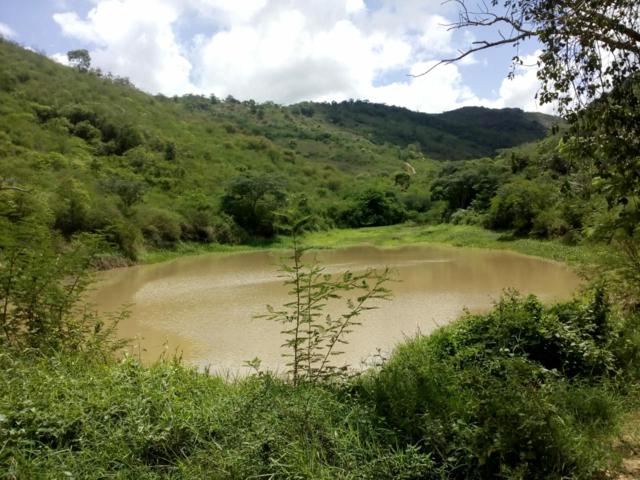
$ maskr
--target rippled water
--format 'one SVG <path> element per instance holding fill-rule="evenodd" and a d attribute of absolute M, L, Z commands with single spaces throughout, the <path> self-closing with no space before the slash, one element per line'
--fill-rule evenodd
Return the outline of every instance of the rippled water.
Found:
<path fill-rule="evenodd" d="M 259 357 L 265 367 L 283 369 L 281 325 L 252 318 L 257 314 L 266 313 L 265 304 L 277 306 L 289 300 L 277 270 L 282 252 L 250 252 L 234 254 L 215 254 L 182 258 L 166 263 L 133 267 L 104 273 L 92 299 L 101 311 L 113 310 L 130 303 L 131 317 L 120 325 L 119 332 L 122 337 L 138 339 L 140 347 L 132 349 L 146 361 L 157 359 L 164 351 L 172 354 L 179 349 L 187 362 L 222 371 L 238 372 L 245 360 Z M 395 299 L 378 304 L 381 308 L 364 313 L 362 326 L 353 332 L 341 360 L 355 366 L 381 349 L 388 353 L 397 342 L 418 332 L 426 333 L 457 318 L 465 308 L 474 311 L 489 308 L 505 288 L 512 287 L 524 293 L 535 293 L 545 300 L 568 298 L 579 284 L 579 278 L 568 268 L 561 264 L 507 252 L 427 246 L 410 246 L 391 249 L 358 247 L 312 252 L 329 272 L 362 271 L 368 268 L 392 267 L 398 281 L 390 284 Z"/>

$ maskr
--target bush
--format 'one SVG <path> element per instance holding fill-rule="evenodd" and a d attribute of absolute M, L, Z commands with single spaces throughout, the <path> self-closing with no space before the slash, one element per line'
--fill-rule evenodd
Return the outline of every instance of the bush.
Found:
<path fill-rule="evenodd" d="M 603 467 L 604 448 L 602 437 L 615 429 L 621 396 L 606 385 L 615 380 L 629 352 L 624 357 L 617 352 L 619 335 L 602 292 L 597 290 L 587 299 L 545 308 L 533 296 L 523 299 L 513 293 L 505 296 L 489 314 L 469 315 L 454 325 L 443 328 L 428 337 L 419 337 L 399 347 L 378 373 L 365 376 L 360 382 L 361 394 L 375 404 L 377 411 L 398 433 L 401 445 L 420 445 L 420 451 L 432 453 L 435 467 L 447 478 L 588 478 Z"/>
<path fill-rule="evenodd" d="M 74 125 L 73 130 L 73 134 L 85 140 L 90 143 L 98 142 L 101 138 L 101 134 L 100 130 L 96 128 L 87 120 L 83 120 Z"/>
<path fill-rule="evenodd" d="M 488 212 L 487 223 L 490 228 L 501 229 L 513 229 L 517 235 L 526 235 L 533 229 L 535 218 L 553 204 L 556 192 L 550 186 L 523 179 L 517 179 L 502 186 L 491 200 L 491 206 Z"/>
<path fill-rule="evenodd" d="M 107 226 L 104 230 L 105 239 L 119 249 L 126 258 L 133 261 L 137 260 L 142 247 L 143 239 L 140 229 L 128 221 L 121 218 L 113 220 L 111 224 Z"/>
<path fill-rule="evenodd" d="M 90 196 L 86 189 L 78 182 L 72 179 L 66 179 L 60 186 L 57 193 L 57 200 L 54 205 L 55 211 L 55 228 L 68 237 L 78 232 L 86 231 L 90 231 L 92 228 L 90 209 Z"/>
<path fill-rule="evenodd" d="M 26 222 L 21 224 L 6 223 L 0 241 L 0 302 L 4 307 L 0 312 L 0 351 L 4 348 L 16 355 L 32 351 L 47 355 L 57 353 L 67 354 L 80 351 L 104 354 L 110 351 L 114 343 L 110 333 L 115 325 L 107 324 L 81 302 L 92 279 L 89 268 L 96 254 L 102 248 L 99 237 L 81 236 L 75 238 L 61 249 L 48 230 Z"/>
<path fill-rule="evenodd" d="M 173 212 L 159 208 L 149 207 L 145 206 L 137 209 L 136 214 L 136 220 L 146 240 L 151 244 L 160 248 L 169 248 L 174 246 L 180 240 L 182 232 L 181 225 L 183 221 L 179 215 Z"/>
<path fill-rule="evenodd" d="M 449 220 L 451 224 L 458 225 L 480 225 L 484 221 L 484 216 L 478 212 L 472 209 L 457 209 L 451 216 Z"/>
<path fill-rule="evenodd" d="M 276 178 L 269 175 L 255 175 L 251 174 L 238 177 L 231 182 L 221 200 L 221 211 L 228 215 L 241 227 L 251 235 L 266 237 L 272 237 L 276 231 L 276 211 L 284 206 L 285 196 L 282 183 Z"/>
<path fill-rule="evenodd" d="M 400 223 L 406 220 L 407 216 L 406 210 L 394 192 L 372 189 L 368 189 L 356 196 L 349 206 L 340 213 L 340 222 L 345 225 L 354 228 L 391 225 Z"/>
<path fill-rule="evenodd" d="M 132 125 L 125 125 L 118 128 L 115 140 L 115 154 L 122 155 L 127 151 L 142 144 L 143 140 L 142 134 L 138 128 Z"/>
<path fill-rule="evenodd" d="M 408 212 L 410 214 L 414 212 L 417 213 L 422 213 L 426 212 L 431 208 L 432 204 L 431 198 L 428 193 L 412 193 L 404 193 L 400 198 L 405 208 Z"/>

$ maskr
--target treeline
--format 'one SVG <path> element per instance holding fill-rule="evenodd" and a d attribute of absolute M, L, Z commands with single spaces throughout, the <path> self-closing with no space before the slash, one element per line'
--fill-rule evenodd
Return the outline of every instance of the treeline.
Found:
<path fill-rule="evenodd" d="M 148 248 L 172 248 L 181 241 L 235 243 L 268 239 L 277 233 L 274 214 L 280 209 L 295 209 L 314 216 L 313 228 L 380 225 L 399 222 L 428 210 L 428 196 L 423 192 L 436 163 L 425 158 L 417 146 L 378 145 L 363 137 L 276 105 L 189 95 L 179 98 L 151 97 L 118 80 L 89 68 L 88 59 L 76 68 L 65 68 L 42 56 L 2 40 L 0 47 L 1 58 L 0 87 L 3 109 L 0 121 L 0 182 L 30 191 L 27 196 L 7 190 L 0 200 L 5 217 L 17 221 L 35 213 L 42 223 L 68 239 L 79 233 L 102 233 L 114 247 L 114 254 L 133 260 Z"/>
<path fill-rule="evenodd" d="M 278 232 L 278 215 L 292 212 L 312 218 L 309 229 L 390 225 L 402 222 L 476 224 L 512 235 L 559 238 L 571 244 L 592 238 L 610 240 L 616 218 L 634 204 L 632 194 L 625 205 L 612 198 L 602 170 L 572 145 L 576 137 L 565 128 L 540 142 L 503 150 L 498 155 L 471 160 L 436 161 L 428 156 L 434 141 L 415 132 L 446 132 L 446 148 L 459 152 L 493 151 L 500 146 L 537 138 L 551 125 L 553 118 L 513 110 L 463 109 L 439 115 L 425 115 L 398 108 L 356 101 L 331 104 L 305 103 L 288 107 L 212 96 L 152 97 L 89 68 L 64 68 L 43 57 L 2 40 L 0 82 L 3 113 L 0 119 L 0 182 L 31 192 L 5 191 L 0 201 L 5 217 L 17 221 L 34 213 L 46 227 L 68 239 L 80 233 L 101 233 L 110 241 L 113 256 L 135 261 L 146 249 L 173 249 L 181 242 L 220 243 L 269 242 Z"/>
<path fill-rule="evenodd" d="M 342 128 L 367 135 L 376 142 L 405 146 L 412 144 L 418 144 L 425 155 L 440 160 L 462 160 L 496 155 L 499 150 L 542 139 L 553 125 L 559 123 L 560 119 L 548 115 L 528 113 L 518 109 L 491 109 L 480 107 L 466 107 L 440 114 L 428 114 L 409 110 L 405 108 L 374 103 L 358 100 L 351 100 L 342 102 L 320 103 L 306 102 L 290 107 L 292 111 L 310 117 L 317 115 Z"/>

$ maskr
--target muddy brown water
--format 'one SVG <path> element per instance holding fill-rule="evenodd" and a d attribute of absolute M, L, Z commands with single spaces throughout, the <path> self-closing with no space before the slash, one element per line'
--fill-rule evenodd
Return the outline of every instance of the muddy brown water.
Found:
<path fill-rule="evenodd" d="M 265 313 L 267 304 L 278 306 L 290 300 L 278 274 L 278 263 L 285 252 L 260 252 L 215 254 L 182 258 L 160 264 L 137 266 L 103 273 L 91 298 L 100 311 L 112 311 L 130 303 L 131 317 L 119 325 L 119 336 L 134 339 L 132 353 L 140 355 L 145 362 L 151 362 L 164 353 L 170 355 L 178 351 L 186 362 L 221 372 L 241 372 L 245 361 L 258 356 L 266 368 L 283 371 L 281 325 L 252 317 Z M 340 249 L 312 252 L 329 272 L 363 271 L 369 268 L 392 268 L 398 281 L 390 284 L 394 297 L 392 301 L 378 303 L 379 309 L 366 312 L 362 318 L 363 324 L 352 333 L 339 361 L 356 367 L 373 359 L 378 350 L 387 355 L 397 343 L 418 333 L 427 333 L 459 317 L 465 308 L 473 312 L 489 309 L 506 288 L 515 288 L 524 293 L 534 293 L 545 301 L 569 298 L 580 284 L 578 276 L 565 265 L 509 252 L 430 246 L 412 246 L 389 249 L 360 246 Z M 332 314 L 340 313 L 337 305 L 331 305 Z"/>

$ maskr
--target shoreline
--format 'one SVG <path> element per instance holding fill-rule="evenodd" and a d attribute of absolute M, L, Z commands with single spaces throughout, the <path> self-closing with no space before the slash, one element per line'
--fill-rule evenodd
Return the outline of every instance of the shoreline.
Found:
<path fill-rule="evenodd" d="M 543 240 L 527 238 L 514 238 L 505 232 L 496 232 L 475 226 L 443 224 L 422 226 L 422 225 L 401 224 L 389 226 L 354 229 L 336 229 L 307 233 L 301 238 L 306 247 L 318 250 L 360 246 L 372 246 L 380 248 L 395 248 L 405 246 L 432 245 L 448 246 L 456 248 L 474 248 L 513 252 L 525 255 L 564 263 L 577 270 L 606 263 L 606 259 L 613 256 L 613 251 L 607 245 L 599 244 L 566 245 L 557 240 Z M 215 254 L 229 254 L 256 251 L 277 251 L 291 248 L 291 240 L 286 237 L 277 237 L 274 241 L 263 245 L 235 245 L 182 243 L 172 250 L 156 250 L 141 255 L 139 261 L 130 266 L 160 263 L 188 256 Z"/>

